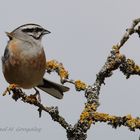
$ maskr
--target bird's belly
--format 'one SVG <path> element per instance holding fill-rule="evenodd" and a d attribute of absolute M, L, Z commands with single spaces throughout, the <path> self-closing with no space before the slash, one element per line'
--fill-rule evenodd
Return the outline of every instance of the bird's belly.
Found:
<path fill-rule="evenodd" d="M 12 84 L 16 84 L 21 87 L 27 89 L 31 88 L 36 86 L 42 81 L 45 70 L 46 60 L 44 55 L 40 58 L 39 54 L 36 58 L 32 59 L 22 59 L 22 61 L 17 60 L 13 58 L 11 58 L 5 63 L 4 68 L 4 73 L 5 79 L 6 79 L 8 83 Z"/>

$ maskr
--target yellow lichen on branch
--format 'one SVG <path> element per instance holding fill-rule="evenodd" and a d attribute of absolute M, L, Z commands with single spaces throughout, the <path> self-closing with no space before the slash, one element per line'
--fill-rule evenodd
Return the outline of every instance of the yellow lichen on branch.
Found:
<path fill-rule="evenodd" d="M 134 73 L 135 72 L 136 73 L 140 72 L 140 67 L 137 65 L 135 63 L 132 59 L 127 59 L 127 63 L 129 67 L 130 71 Z"/>
<path fill-rule="evenodd" d="M 136 130 L 134 129 L 139 128 L 140 130 L 140 118 L 132 118 L 132 116 L 130 115 L 125 116 L 124 118 L 126 121 L 126 127 L 127 125 L 130 129 L 131 130 Z"/>
<path fill-rule="evenodd" d="M 114 122 L 116 117 L 115 116 L 111 116 L 108 114 L 95 112 L 93 116 L 93 120 L 103 122 L 109 121 Z"/>
<path fill-rule="evenodd" d="M 120 69 L 124 74 L 125 76 L 126 74 L 126 78 L 128 78 L 132 75 L 137 74 L 135 75 L 140 75 L 140 66 L 136 64 L 135 63 L 132 59 L 125 59 L 127 60 L 123 62 L 120 68 Z"/>
<path fill-rule="evenodd" d="M 98 122 L 96 121 L 103 122 L 109 122 L 107 123 L 111 125 L 115 128 L 118 126 L 122 126 L 120 125 L 127 126 L 130 130 L 134 131 L 136 129 L 140 129 L 140 118 L 134 118 L 130 115 L 127 115 L 123 117 L 115 116 L 110 115 L 105 113 L 94 112 L 92 119 L 92 121 Z"/>
<path fill-rule="evenodd" d="M 47 62 L 46 65 L 46 69 L 48 73 L 52 72 L 53 71 L 58 72 L 56 73 L 60 76 L 62 84 L 64 82 L 68 82 L 74 84 L 77 91 L 85 90 L 87 87 L 87 85 L 83 82 L 79 80 L 73 81 L 75 80 L 69 80 L 68 77 L 69 79 L 69 74 L 67 70 L 64 68 L 63 64 L 58 62 L 59 61 L 53 60 L 51 60 Z"/>
<path fill-rule="evenodd" d="M 124 117 L 114 116 L 110 115 L 106 113 L 102 113 L 96 112 L 97 107 L 96 104 L 92 103 L 94 104 L 89 105 L 89 104 L 85 106 L 85 108 L 80 117 L 80 122 L 83 123 L 88 123 L 90 126 L 93 122 L 95 124 L 97 122 L 107 122 L 110 126 L 111 124 L 113 128 L 117 128 L 115 127 L 120 126 L 122 125 L 127 127 L 131 130 L 134 131 L 136 129 L 140 129 L 140 118 L 134 118 L 130 115 L 122 116 Z"/>
<path fill-rule="evenodd" d="M 78 80 L 76 81 L 75 82 L 75 87 L 77 91 L 85 90 L 87 87 L 87 85 L 83 82 L 79 80 Z"/>
<path fill-rule="evenodd" d="M 85 122 L 89 124 L 90 126 L 93 122 L 93 118 L 92 120 L 93 116 L 93 115 L 97 108 L 97 104 L 95 103 L 91 104 L 86 104 L 84 109 L 80 116 L 80 122 L 83 123 Z"/>
<path fill-rule="evenodd" d="M 11 90 L 16 88 L 17 87 L 19 86 L 15 84 L 10 84 L 6 89 L 2 95 L 5 96 L 9 91 L 9 94 Z"/>
<path fill-rule="evenodd" d="M 65 70 L 64 67 L 61 67 L 59 70 L 59 74 L 62 80 L 63 79 L 67 79 L 69 74 L 68 75 L 68 71 Z"/>
<path fill-rule="evenodd" d="M 60 80 L 67 79 L 69 75 L 68 70 L 67 72 L 63 66 L 63 64 L 58 62 L 55 60 L 51 60 L 47 62 L 46 65 L 46 70 L 49 72 L 56 71 L 60 77 L 62 79 Z"/>
<path fill-rule="evenodd" d="M 48 71 L 52 71 L 57 69 L 59 66 L 58 62 L 54 60 L 50 60 L 52 61 L 48 61 L 46 64 L 46 68 Z"/>

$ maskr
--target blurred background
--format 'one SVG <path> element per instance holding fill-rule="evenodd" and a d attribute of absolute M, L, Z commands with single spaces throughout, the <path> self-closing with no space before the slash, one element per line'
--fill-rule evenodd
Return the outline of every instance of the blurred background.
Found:
<path fill-rule="evenodd" d="M 140 1 L 138 0 L 131 1 L 125 0 L 119 0 L 115 1 L 109 0 L 105 1 L 99 0 L 45 0 L 36 1 L 32 0 L 23 0 L 25 1 L 14 0 L 10 1 L 6 0 L 1 0 L 0 9 L 0 56 L 2 56 L 8 39 L 5 33 L 7 31 L 11 31 L 22 24 L 31 23 L 37 23 L 51 31 L 51 34 L 44 37 L 42 42 L 44 46 L 45 52 L 48 60 L 55 59 L 63 63 L 65 67 L 69 72 L 72 79 L 79 79 L 89 84 L 93 84 L 96 78 L 96 75 L 103 65 L 111 49 L 112 45 L 118 43 L 125 31 L 131 24 L 133 19 L 140 17 L 140 7 L 139 9 Z M 38 117 L 38 112 L 36 107 L 24 103 L 20 101 L 15 102 L 10 96 L 3 97 L 2 93 L 8 85 L 3 76 L 1 63 L 0 66 L 0 88 L 1 95 L 0 98 L 0 138 L 6 140 L 12 139 L 16 140 L 32 139 L 36 140 L 41 139 L 50 139 L 54 140 L 57 139 L 66 140 L 66 132 L 58 123 L 54 122 L 48 114 L 43 112 L 41 118 Z M 140 104 L 139 100 L 140 98 L 140 77 L 136 76 L 132 76 L 127 81 L 123 74 L 120 71 L 116 70 L 113 76 L 105 80 L 106 85 L 103 84 L 100 95 L 100 101 L 101 105 L 98 109 L 99 112 L 108 113 L 114 115 L 123 116 L 129 114 L 135 117 L 140 116 L 139 108 Z M 42 102 L 44 105 L 51 106 L 58 106 L 61 115 L 70 123 L 74 125 L 77 121 L 86 101 L 84 96 L 84 92 L 76 92 L 73 85 L 65 84 L 72 89 L 67 93 L 65 93 L 63 100 L 58 100 L 43 92 L 41 92 Z M 132 132 L 125 127 L 117 128 L 116 130 L 104 123 L 98 123 L 92 126 L 88 132 L 88 136 L 87 140 L 110 139 L 118 140 L 119 139 L 125 139 L 129 140 L 134 139 L 138 139 L 139 135 L 139 130 Z M 121 50 L 127 57 L 134 59 L 137 64 L 140 64 L 140 40 L 137 35 L 133 35 Z M 54 72 L 50 75 L 46 73 L 45 77 L 52 80 L 59 82 L 59 77 Z M 27 128 L 41 131 L 31 131 L 29 132 L 21 130 Z M 34 93 L 34 90 L 25 90 L 29 94 Z"/>

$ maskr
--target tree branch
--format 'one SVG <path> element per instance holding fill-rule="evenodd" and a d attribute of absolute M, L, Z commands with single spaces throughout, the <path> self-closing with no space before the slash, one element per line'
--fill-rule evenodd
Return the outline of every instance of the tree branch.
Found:
<path fill-rule="evenodd" d="M 84 90 L 87 101 L 78 121 L 77 122 L 73 127 L 68 123 L 66 121 L 63 117 L 59 115 L 59 112 L 57 107 L 46 107 L 42 104 L 41 104 L 37 98 L 36 94 L 27 96 L 21 89 L 14 86 L 9 86 L 4 93 L 4 95 L 8 92 L 12 91 L 13 94 L 12 97 L 15 100 L 21 99 L 24 103 L 28 103 L 34 105 L 38 107 L 39 115 L 40 117 L 42 111 L 49 113 L 53 120 L 57 122 L 66 130 L 67 134 L 67 138 L 70 140 L 85 140 L 87 137 L 87 132 L 90 128 L 92 124 L 94 124 L 99 121 L 100 122 L 106 122 L 111 125 L 115 128 L 122 125 L 126 126 L 131 130 L 140 129 L 140 119 L 138 118 L 133 118 L 129 115 L 123 117 L 113 116 L 103 113 L 98 113 L 97 110 L 100 104 L 99 101 L 100 90 L 103 83 L 104 84 L 105 79 L 110 77 L 112 76 L 114 71 L 118 69 L 128 78 L 132 75 L 136 74 L 140 76 L 140 67 L 131 59 L 127 59 L 126 56 L 120 53 L 120 49 L 128 40 L 132 34 L 137 33 L 140 37 L 140 26 L 137 25 L 140 23 L 140 18 L 136 19 L 132 23 L 131 27 L 127 29 L 125 34 L 123 36 L 120 41 L 117 45 L 113 46 L 107 59 L 105 63 L 101 69 L 96 75 L 96 79 L 93 85 L 90 86 L 79 80 L 77 80 L 69 79 L 69 75 L 68 71 L 66 71 L 62 64 L 54 60 L 47 62 L 46 67 L 47 72 L 50 73 L 54 71 L 57 72 L 60 77 L 61 82 L 63 83 L 68 82 L 74 84 L 77 91 L 79 91 Z"/>

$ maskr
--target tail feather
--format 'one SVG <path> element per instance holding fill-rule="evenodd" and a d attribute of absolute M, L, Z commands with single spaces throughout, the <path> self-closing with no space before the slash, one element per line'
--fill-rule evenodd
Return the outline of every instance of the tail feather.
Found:
<path fill-rule="evenodd" d="M 48 80 L 47 79 L 43 79 L 43 84 L 38 86 L 38 88 L 39 88 L 44 91 L 53 96 L 59 99 L 62 99 L 63 97 L 63 92 L 65 92 L 69 91 L 69 88 L 65 86 L 59 84 Z"/>

